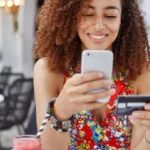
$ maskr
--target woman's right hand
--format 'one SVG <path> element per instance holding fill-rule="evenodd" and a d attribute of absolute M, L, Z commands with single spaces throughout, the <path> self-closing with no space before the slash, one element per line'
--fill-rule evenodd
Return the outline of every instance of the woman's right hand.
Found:
<path fill-rule="evenodd" d="M 105 88 L 113 84 L 111 80 L 107 80 L 103 78 L 103 74 L 101 73 L 93 72 L 95 73 L 77 74 L 75 74 L 72 78 L 68 79 L 64 86 L 55 103 L 54 110 L 55 115 L 57 119 L 62 121 L 67 120 L 74 114 L 75 114 L 83 110 L 87 110 L 99 108 L 103 106 L 105 104 L 97 102 L 96 101 L 96 100 L 105 98 L 111 96 L 115 93 L 115 89 L 109 89 L 102 92 L 94 93 L 92 93 L 90 94 L 86 92 L 97 89 Z"/>

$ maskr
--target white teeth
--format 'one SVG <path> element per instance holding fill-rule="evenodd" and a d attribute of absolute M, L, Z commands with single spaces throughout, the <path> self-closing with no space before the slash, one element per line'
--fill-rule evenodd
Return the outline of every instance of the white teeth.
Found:
<path fill-rule="evenodd" d="M 91 34 L 90 35 L 91 37 L 95 39 L 100 40 L 106 37 L 106 35 L 100 36 L 95 35 Z"/>

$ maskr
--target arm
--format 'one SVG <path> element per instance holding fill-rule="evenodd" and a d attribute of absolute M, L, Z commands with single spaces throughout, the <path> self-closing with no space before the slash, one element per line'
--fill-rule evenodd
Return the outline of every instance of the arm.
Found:
<path fill-rule="evenodd" d="M 61 121 L 68 120 L 72 115 L 77 113 L 83 110 L 89 110 L 93 109 L 102 108 L 105 104 L 95 102 L 98 98 L 99 99 L 105 98 L 111 96 L 115 93 L 115 89 L 111 89 L 104 91 L 96 93 L 86 93 L 89 91 L 101 88 L 105 88 L 112 85 L 112 81 L 107 80 L 103 78 L 103 74 L 101 73 L 95 72 L 83 74 L 77 74 L 67 80 L 67 81 L 64 86 L 63 84 L 64 80 L 64 75 L 57 74 L 53 72 L 49 72 L 47 68 L 47 62 L 46 64 L 44 60 L 39 60 L 35 66 L 34 71 L 34 81 L 35 91 L 37 110 L 37 120 L 38 128 L 40 127 L 41 123 L 45 116 L 45 108 L 48 101 L 50 99 L 54 97 L 57 97 L 57 99 L 54 106 L 54 114 L 57 119 Z M 57 150 L 66 150 L 68 146 L 68 143 L 69 137 L 67 133 L 63 133 L 61 134 L 57 132 L 53 129 L 51 129 L 47 126 L 42 136 L 41 141 L 42 139 L 43 150 L 50 150 L 48 149 Z"/>
<path fill-rule="evenodd" d="M 149 148 L 145 141 L 145 134 L 148 141 L 150 141 L 150 108 L 145 111 L 138 111 L 140 114 L 137 115 L 139 116 L 131 121 L 133 125 L 132 137 L 131 144 L 131 150 L 150 150 L 150 146 Z M 149 83 L 150 77 L 150 72 L 149 70 L 145 70 L 141 73 L 143 74 L 139 76 L 135 82 L 135 88 L 136 94 L 150 95 L 150 81 Z M 133 116 L 135 113 L 132 114 L 132 115 Z"/>
<path fill-rule="evenodd" d="M 37 124 L 38 129 L 39 129 L 43 120 L 45 116 L 46 110 L 46 105 L 50 99 L 58 96 L 59 95 L 59 91 L 62 89 L 63 85 L 63 75 L 57 74 L 49 71 L 47 67 L 47 61 L 45 57 L 44 59 L 40 59 L 35 65 L 34 70 L 34 86 L 35 92 L 36 106 Z M 68 145 L 68 141 L 67 143 L 69 137 L 67 133 L 59 133 L 53 129 L 48 126 L 50 125 L 47 124 L 41 137 L 41 141 L 43 150 L 51 150 L 49 149 L 56 150 L 67 150 Z"/>

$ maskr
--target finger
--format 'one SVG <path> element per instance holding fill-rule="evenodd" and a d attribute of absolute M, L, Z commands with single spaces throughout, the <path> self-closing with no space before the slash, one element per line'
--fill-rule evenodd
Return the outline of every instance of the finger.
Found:
<path fill-rule="evenodd" d="M 112 96 L 116 91 L 114 90 L 116 89 L 109 89 L 111 90 L 106 90 L 102 92 L 89 94 L 82 94 L 75 96 L 71 98 L 71 102 L 76 104 L 77 103 L 84 103 L 95 102 L 97 100 L 104 99 L 104 98 Z"/>
<path fill-rule="evenodd" d="M 132 113 L 132 117 L 138 119 L 150 119 L 150 111 L 135 111 Z"/>
<path fill-rule="evenodd" d="M 133 123 L 135 125 L 143 125 L 149 127 L 150 127 L 150 120 L 146 119 L 136 119 L 132 117 L 130 119 L 132 124 Z"/>
<path fill-rule="evenodd" d="M 88 93 L 86 92 L 98 89 L 105 89 L 113 84 L 114 83 L 110 80 L 102 79 L 100 80 L 96 80 L 88 82 L 87 82 L 76 87 L 74 87 L 75 91 L 75 92 L 80 93 Z"/>
<path fill-rule="evenodd" d="M 141 126 L 136 122 L 135 121 L 131 116 L 130 117 L 129 115 L 129 119 L 132 124 L 132 125 L 137 126 Z"/>
<path fill-rule="evenodd" d="M 146 109 L 144 110 L 150 110 L 150 103 L 146 104 L 145 104 L 144 108 Z"/>
<path fill-rule="evenodd" d="M 76 86 L 84 83 L 87 82 L 94 80 L 102 79 L 103 78 L 103 74 L 102 73 L 94 72 L 92 73 L 79 74 L 75 74 L 70 80 L 71 85 L 72 85 Z"/>

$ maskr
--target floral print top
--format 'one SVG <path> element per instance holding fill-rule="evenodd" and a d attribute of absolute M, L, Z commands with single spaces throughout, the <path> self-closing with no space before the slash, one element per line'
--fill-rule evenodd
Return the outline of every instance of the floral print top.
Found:
<path fill-rule="evenodd" d="M 128 71 L 124 74 L 121 73 L 117 74 L 114 73 L 114 75 L 112 79 L 114 81 L 114 85 L 111 87 L 116 89 L 116 94 L 115 94 L 110 98 L 109 103 L 107 106 L 106 115 L 105 119 L 100 123 L 96 120 L 95 112 L 94 110 L 84 111 L 78 113 L 74 115 L 75 119 L 73 127 L 73 130 L 69 133 L 70 137 L 69 146 L 68 145 L 68 150 L 120 150 L 118 149 L 123 150 L 129 149 L 130 145 L 131 137 L 132 130 L 131 125 L 127 117 L 128 116 L 115 116 L 116 102 L 117 96 L 120 95 L 132 95 L 133 93 L 133 83 L 131 78 L 130 77 Z M 73 74 L 66 74 L 66 76 L 65 81 L 70 78 Z M 77 73 L 81 72 L 78 68 Z"/>

